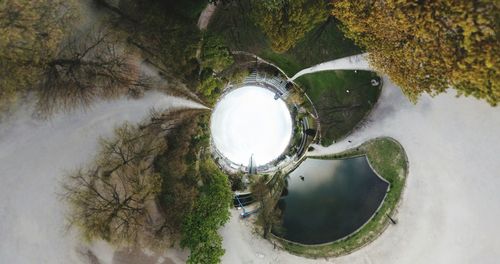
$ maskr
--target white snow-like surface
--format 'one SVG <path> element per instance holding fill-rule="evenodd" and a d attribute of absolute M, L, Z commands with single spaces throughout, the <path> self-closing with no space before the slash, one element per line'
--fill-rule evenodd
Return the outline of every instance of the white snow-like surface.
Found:
<path fill-rule="evenodd" d="M 292 81 L 303 75 L 316 72 L 332 70 L 372 70 L 366 58 L 368 54 L 367 53 L 361 54 L 337 59 L 318 64 L 308 68 L 302 70 L 298 72 L 292 77 L 289 79 Z"/>
<path fill-rule="evenodd" d="M 156 92 L 146 94 L 144 98 L 137 100 L 122 99 L 114 101 L 98 103 L 89 111 L 57 115 L 49 121 L 34 120 L 31 116 L 31 110 L 26 106 L 4 123 L 0 123 L 0 263 L 19 264 L 47 263 L 54 264 L 80 263 L 81 257 L 76 251 L 80 246 L 73 232 L 65 232 L 64 210 L 65 206 L 59 198 L 61 179 L 65 172 L 85 163 L 94 155 L 97 149 L 97 141 L 100 136 L 111 136 L 114 127 L 125 121 L 137 122 L 145 118 L 151 108 L 163 109 L 182 107 L 202 108 L 203 106 L 182 99 L 166 96 Z M 96 243 L 95 253 L 99 254 L 103 263 L 111 263 L 113 252 L 111 248 L 103 243 Z"/>
<path fill-rule="evenodd" d="M 267 89 L 256 86 L 246 86 L 232 91 L 223 97 L 217 104 L 213 112 L 211 119 L 211 134 L 216 147 L 226 158 L 237 164 L 248 165 L 251 156 L 252 154 L 257 165 L 266 164 L 279 156 L 285 149 L 289 143 L 292 132 L 292 122 L 290 113 L 285 103 L 281 99 L 275 100 L 273 92 Z"/>
<path fill-rule="evenodd" d="M 398 88 L 385 78 L 385 85 L 379 103 L 364 126 L 341 142 L 310 154 L 331 153 L 354 147 L 371 138 L 382 136 L 391 136 L 402 144 L 408 155 L 410 170 L 397 217 L 398 224 L 389 226 L 387 230 L 371 244 L 351 254 L 340 258 L 309 260 L 273 248 L 271 244 L 253 234 L 247 221 L 239 220 L 235 209 L 230 221 L 221 231 L 224 238 L 223 242 L 226 253 L 223 257 L 223 263 L 288 263 L 332 263 L 341 264 L 382 263 L 386 264 L 443 263 L 499 263 L 500 255 L 500 179 L 500 108 L 494 108 L 474 98 L 455 98 L 455 92 L 451 90 L 434 98 L 423 96 L 416 105 L 410 104 Z"/>

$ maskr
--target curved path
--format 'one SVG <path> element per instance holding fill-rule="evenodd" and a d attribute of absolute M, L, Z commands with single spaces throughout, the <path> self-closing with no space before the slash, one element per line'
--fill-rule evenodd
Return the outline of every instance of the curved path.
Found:
<path fill-rule="evenodd" d="M 200 30 L 206 30 L 211 19 L 216 10 L 217 6 L 215 3 L 209 3 L 203 10 L 200 15 L 198 20 L 197 25 Z"/>
<path fill-rule="evenodd" d="M 223 258 L 223 263 L 333 263 L 341 264 L 374 263 L 396 263 L 400 264 L 427 263 L 497 263 L 500 258 L 500 230 L 497 225 L 500 220 L 500 163 L 499 159 L 500 141 L 500 108 L 493 108 L 483 102 L 473 98 L 455 97 L 455 92 L 451 90 L 434 98 L 424 95 L 416 105 L 409 102 L 398 88 L 385 77 L 383 90 L 378 104 L 363 127 L 343 140 L 327 148 L 317 146 L 318 150 L 311 154 L 333 153 L 358 145 L 367 140 L 379 136 L 391 136 L 400 142 L 406 150 L 409 159 L 410 171 L 397 216 L 398 224 L 388 228 L 377 240 L 356 252 L 346 256 L 327 260 L 323 259 L 311 260 L 298 257 L 274 248 L 269 242 L 252 233 L 252 227 L 247 221 L 238 219 L 237 212 L 233 210 L 231 220 L 221 231 L 226 252 Z"/>
<path fill-rule="evenodd" d="M 370 66 L 367 60 L 367 53 L 363 54 L 360 54 L 333 60 L 318 64 L 308 68 L 302 70 L 298 72 L 288 80 L 293 81 L 299 77 L 306 74 L 317 72 L 333 70 L 374 70 Z"/>
<path fill-rule="evenodd" d="M 364 248 L 350 255 L 329 260 L 308 260 L 276 249 L 267 241 L 252 233 L 250 222 L 240 220 L 237 211 L 232 209 L 232 218 L 220 231 L 224 238 L 223 243 L 226 253 L 223 257 L 223 263 L 401 263 L 497 263 L 500 258 L 500 195 L 499 159 L 500 141 L 500 108 L 493 108 L 481 101 L 471 98 L 456 98 L 453 90 L 435 97 L 423 96 L 416 105 L 410 104 L 398 88 L 386 79 L 380 101 L 363 127 L 342 141 L 327 148 L 319 148 L 314 154 L 337 152 L 378 136 L 392 136 L 404 146 L 410 162 L 410 171 L 397 218 L 398 224 L 390 227 L 375 241 Z M 98 136 L 111 135 L 114 126 L 124 121 L 137 122 L 145 116 L 151 106 L 167 107 L 203 107 L 194 103 L 149 92 L 143 99 L 102 102 L 89 111 L 56 116 L 48 122 L 39 122 L 31 118 L 29 110 L 19 110 L 11 120 L 0 124 L 0 263 L 86 263 L 74 248 L 80 246 L 72 233 L 63 233 L 63 207 L 57 197 L 59 183 L 64 171 L 84 163 L 95 153 Z M 91 247 L 99 263 L 126 263 L 113 257 L 113 250 L 103 243 L 97 243 Z M 168 251 L 168 259 L 163 256 L 149 261 L 150 252 L 141 259 L 146 263 L 182 263 L 187 252 Z M 325 66 L 316 69 L 332 69 Z"/>

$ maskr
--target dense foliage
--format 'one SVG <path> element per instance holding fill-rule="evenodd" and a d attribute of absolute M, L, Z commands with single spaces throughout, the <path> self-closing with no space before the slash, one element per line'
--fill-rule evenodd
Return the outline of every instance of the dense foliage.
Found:
<path fill-rule="evenodd" d="M 224 252 L 222 248 L 222 239 L 216 231 L 229 219 L 229 206 L 232 201 L 232 194 L 227 176 L 216 165 L 205 150 L 209 143 L 208 126 L 208 115 L 198 115 L 198 116 L 184 119 L 185 121 L 167 135 L 167 141 L 170 142 L 169 149 L 156 158 L 155 167 L 163 179 L 162 190 L 159 195 L 161 206 L 165 214 L 165 222 L 160 230 L 171 239 L 180 238 L 181 246 L 189 248 L 191 252 L 188 263 L 218 263 Z"/>
<path fill-rule="evenodd" d="M 69 20 L 75 17 L 75 11 L 72 5 L 72 1 L 58 0 L 7 0 L 1 2 L 0 7 L 0 109 L 8 107 L 8 104 L 14 101 L 20 92 L 26 91 L 36 84 L 47 63 L 56 55 L 66 30 L 70 24 Z"/>
<path fill-rule="evenodd" d="M 190 248 L 191 253 L 187 263 L 200 263 L 207 264 L 220 262 L 220 258 L 224 253 L 222 246 L 222 239 L 217 232 L 220 227 L 229 219 L 229 207 L 232 201 L 232 194 L 227 176 L 219 170 L 213 161 L 209 158 L 201 162 L 200 172 L 205 180 L 204 184 L 200 189 L 200 196 L 195 203 L 193 211 L 185 218 L 182 229 L 182 235 L 181 246 Z"/>
<path fill-rule="evenodd" d="M 129 43 L 137 47 L 151 60 L 169 73 L 183 80 L 188 80 L 193 78 L 193 74 L 197 74 L 197 69 L 196 52 L 201 35 L 196 26 L 196 20 L 195 15 L 190 12 L 189 8 L 195 9 L 200 3 L 195 4 L 190 1 L 168 1 L 148 0 L 144 1 L 130 0 L 123 0 L 119 8 L 120 16 L 124 22 L 119 24 L 119 28 L 127 34 Z"/>
<path fill-rule="evenodd" d="M 317 24 L 327 19 L 328 15 L 327 6 L 323 0 L 271 0 L 269 1 L 254 1 L 254 14 L 256 22 L 267 36 L 271 43 L 271 48 L 276 52 L 281 53 L 286 51 L 295 45 L 297 41 L 301 39 L 309 31 Z"/>
<path fill-rule="evenodd" d="M 200 58 L 202 68 L 209 68 L 216 72 L 220 72 L 226 68 L 234 62 L 234 60 L 229 50 L 225 45 L 223 39 L 219 36 L 207 34 L 203 39 Z"/>
<path fill-rule="evenodd" d="M 44 118 L 59 110 L 71 110 L 82 106 L 87 107 L 100 98 L 108 99 L 123 95 L 140 96 L 147 89 L 169 89 L 170 93 L 186 95 L 186 87 L 196 92 L 200 86 L 202 98 L 208 93 L 208 104 L 217 96 L 219 81 L 201 74 L 202 70 L 219 72 L 232 62 L 232 56 L 218 37 L 208 35 L 204 39 L 196 24 L 199 14 L 206 5 L 204 0 L 191 1 L 127 0 L 116 1 L 104 0 L 92 0 L 95 7 L 104 12 L 101 19 L 94 23 L 81 25 L 76 18 L 78 4 L 72 1 L 49 0 L 17 1 L 8 0 L 0 4 L 0 113 L 8 109 L 15 99 L 33 90 L 37 101 L 37 113 Z M 168 83 L 145 77 L 139 59 L 156 67 L 160 72 L 161 77 L 168 79 Z"/>
<path fill-rule="evenodd" d="M 122 0 L 117 11 L 124 23 L 120 23 L 118 27 L 127 35 L 128 42 L 133 46 L 139 49 L 141 54 L 161 70 L 164 77 L 171 82 L 180 81 L 198 95 L 206 104 L 212 104 L 218 96 L 222 85 L 219 78 L 206 73 L 219 72 L 234 62 L 233 58 L 228 49 L 220 37 L 208 33 L 204 35 L 197 27 L 196 23 L 200 12 L 206 5 L 206 1 L 199 0 L 195 1 L 170 1 L 148 0 L 144 1 L 130 0 Z"/>
<path fill-rule="evenodd" d="M 426 1 L 405 0 L 401 1 L 359 1 L 337 0 L 333 2 L 333 14 L 345 24 L 347 34 L 370 53 L 370 61 L 376 68 L 389 75 L 394 82 L 399 85 L 410 98 L 415 100 L 423 91 L 432 95 L 442 92 L 452 85 L 460 95 L 471 95 L 477 98 L 481 98 L 495 106 L 500 99 L 500 68 L 498 59 L 500 52 L 500 41 L 498 37 L 498 21 L 500 21 L 500 6 L 497 1 L 490 0 L 472 1 L 450 1 L 446 0 Z"/>
<path fill-rule="evenodd" d="M 184 219 L 192 210 L 199 193 L 197 184 L 201 179 L 196 164 L 196 160 L 201 147 L 204 143 L 198 139 L 203 137 L 204 133 L 203 129 L 200 129 L 199 123 L 201 118 L 200 116 L 187 115 L 183 117 L 178 125 L 165 136 L 169 144 L 168 149 L 156 157 L 155 164 L 155 170 L 159 172 L 163 181 L 162 190 L 159 196 L 159 201 L 162 209 L 165 213 L 165 221 L 160 231 L 167 235 L 172 239 L 176 239 L 180 237 L 180 232 Z"/>
<path fill-rule="evenodd" d="M 227 176 L 215 164 L 206 151 L 209 142 L 208 133 L 207 115 L 199 115 L 200 110 L 177 110 L 168 113 L 152 112 L 148 121 L 139 125 L 124 124 L 116 129 L 114 137 L 100 140 L 100 149 L 94 161 L 87 166 L 72 172 L 64 183 L 65 197 L 71 207 L 69 214 L 71 224 L 77 226 L 86 240 L 103 239 L 117 245 L 135 244 L 144 247 L 154 247 L 162 249 L 180 240 L 180 245 L 191 250 L 188 263 L 218 263 L 223 254 L 222 239 L 217 231 L 229 218 L 229 207 L 232 201 L 232 194 Z"/>
<path fill-rule="evenodd" d="M 208 75 L 201 77 L 203 78 L 200 83 L 197 89 L 197 92 L 201 95 L 203 99 L 207 104 L 212 105 L 215 103 L 219 96 L 222 90 L 223 83 L 217 78 L 210 73 L 208 73 Z"/>

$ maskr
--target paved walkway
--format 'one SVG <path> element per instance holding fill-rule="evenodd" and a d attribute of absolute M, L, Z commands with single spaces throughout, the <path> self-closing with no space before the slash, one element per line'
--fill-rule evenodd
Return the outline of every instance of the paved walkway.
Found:
<path fill-rule="evenodd" d="M 207 5 L 200 15 L 199 19 L 197 23 L 198 27 L 201 30 L 206 30 L 211 19 L 213 14 L 214 14 L 217 7 L 215 4 L 211 3 Z"/>
<path fill-rule="evenodd" d="M 293 81 L 299 77 L 306 74 L 317 72 L 332 70 L 374 70 L 370 66 L 367 60 L 367 53 L 342 58 L 318 64 L 300 71 L 290 78 L 291 81 Z"/>

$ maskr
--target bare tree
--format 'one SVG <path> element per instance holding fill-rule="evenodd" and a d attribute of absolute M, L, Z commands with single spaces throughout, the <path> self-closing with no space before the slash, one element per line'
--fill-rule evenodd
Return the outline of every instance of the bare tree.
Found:
<path fill-rule="evenodd" d="M 201 112 L 207 111 L 207 109 L 194 109 L 184 108 L 167 111 L 161 111 L 157 109 L 151 108 L 149 114 L 148 122 L 140 125 L 140 129 L 148 129 L 151 133 L 155 133 L 159 135 L 166 135 L 166 134 L 179 126 L 180 121 L 185 120 L 191 120 L 193 117 Z"/>
<path fill-rule="evenodd" d="M 278 182 L 273 183 L 270 187 L 267 182 L 267 177 L 261 177 L 255 182 L 251 185 L 251 189 L 252 195 L 256 201 L 260 203 L 259 213 L 257 221 L 257 224 L 262 227 L 263 235 L 267 239 L 272 227 L 281 224 L 280 211 L 276 206 L 276 204 L 279 198 L 276 194 L 280 194 L 284 183 L 284 179 L 281 175 L 277 175 Z M 277 192 L 272 190 L 275 188 L 280 190 Z"/>
<path fill-rule="evenodd" d="M 99 151 L 94 159 L 88 166 L 76 170 L 70 173 L 63 183 L 64 193 L 63 198 L 71 205 L 68 217 L 70 226 L 75 226 L 79 228 L 84 238 L 89 241 L 98 238 L 106 240 L 116 245 L 137 243 L 144 246 L 160 248 L 166 246 L 174 234 L 170 227 L 175 226 L 174 219 L 184 207 L 186 203 L 192 203 L 192 197 L 196 196 L 195 189 L 185 188 L 182 184 L 169 182 L 176 190 L 176 200 L 181 206 L 174 208 L 173 216 L 167 216 L 157 205 L 157 199 L 162 190 L 163 178 L 154 167 L 155 160 L 167 151 L 167 142 L 171 132 L 175 132 L 172 138 L 179 140 L 176 133 L 186 133 L 179 124 L 186 120 L 192 120 L 193 116 L 199 113 L 203 109 L 180 109 L 163 112 L 156 109 L 151 109 L 148 119 L 137 125 L 132 125 L 128 123 L 116 128 L 112 138 L 102 138 L 99 142 Z M 167 153 L 177 153 L 174 148 Z M 178 173 L 176 169 L 168 167 Z"/>
<path fill-rule="evenodd" d="M 117 40 L 107 28 L 97 28 L 85 33 L 78 32 L 71 37 L 55 59 L 47 63 L 43 79 L 38 90 L 38 111 L 45 116 L 57 110 L 71 110 L 77 107 L 87 107 L 97 98 L 111 99 L 126 94 L 139 97 L 143 90 L 149 87 L 147 78 L 142 75 L 137 67 L 132 62 L 132 58 L 117 44 Z"/>
<path fill-rule="evenodd" d="M 88 240 L 99 238 L 109 241 L 116 245 L 136 242 L 145 231 L 151 229 L 151 220 L 147 207 L 149 203 L 153 202 L 161 187 L 161 176 L 153 171 L 153 161 L 156 155 L 167 147 L 164 139 L 127 123 L 115 130 L 115 137 L 111 139 L 102 139 L 100 143 L 101 149 L 93 163 L 87 169 L 79 169 L 71 173 L 64 184 L 65 196 L 71 207 L 69 218 L 71 225 L 78 226 L 81 230 L 84 238 Z"/>

